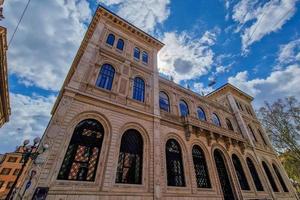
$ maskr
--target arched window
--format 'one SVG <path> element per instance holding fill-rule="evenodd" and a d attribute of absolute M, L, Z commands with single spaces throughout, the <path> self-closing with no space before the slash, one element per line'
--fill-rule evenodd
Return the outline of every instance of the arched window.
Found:
<path fill-rule="evenodd" d="M 160 109 L 161 109 L 167 112 L 170 112 L 169 98 L 166 93 L 161 91 L 159 94 L 159 101 Z"/>
<path fill-rule="evenodd" d="M 186 102 L 182 100 L 180 100 L 179 104 L 180 112 L 180 116 L 183 116 L 184 117 L 188 115 L 189 113 L 189 111 L 188 106 Z"/>
<path fill-rule="evenodd" d="M 197 186 L 199 188 L 211 188 L 211 184 L 210 182 L 208 170 L 207 168 L 205 156 L 203 151 L 198 145 L 194 145 L 192 150 L 192 154 L 194 166 L 196 176 Z"/>
<path fill-rule="evenodd" d="M 274 164 L 272 164 L 272 166 L 276 174 L 281 185 L 284 192 L 289 192 L 283 179 L 276 165 Z"/>
<path fill-rule="evenodd" d="M 115 71 L 115 69 L 109 64 L 104 64 L 101 68 L 98 78 L 96 82 L 96 85 L 99 87 L 109 90 L 111 90 L 114 77 Z"/>
<path fill-rule="evenodd" d="M 134 58 L 139 59 L 140 59 L 140 52 L 139 48 L 135 47 L 134 50 Z"/>
<path fill-rule="evenodd" d="M 252 161 L 250 158 L 248 158 L 246 159 L 249 170 L 251 174 L 253 180 L 255 184 L 255 186 L 257 191 L 264 191 L 263 187 L 258 174 L 253 162 Z"/>
<path fill-rule="evenodd" d="M 248 124 L 248 128 L 252 135 L 253 139 L 257 142 L 257 139 L 253 130 L 251 126 L 249 125 Z"/>
<path fill-rule="evenodd" d="M 58 179 L 63 180 L 91 181 L 94 181 L 98 162 L 103 140 L 104 134 L 104 129 L 102 125 L 97 121 L 93 119 L 87 119 L 80 122 L 75 128 L 70 142 L 67 150 L 61 167 L 58 175 Z"/>
<path fill-rule="evenodd" d="M 227 118 L 226 117 L 226 122 L 228 129 L 234 131 L 231 121 Z"/>
<path fill-rule="evenodd" d="M 206 119 L 206 116 L 204 110 L 200 107 L 198 107 L 197 110 L 197 114 L 199 119 L 203 121 L 207 120 Z"/>
<path fill-rule="evenodd" d="M 272 188 L 273 192 L 279 192 L 279 191 L 273 177 L 269 168 L 265 162 L 263 161 L 262 160 L 262 165 L 267 176 L 270 184 Z"/>
<path fill-rule="evenodd" d="M 145 85 L 144 80 L 138 77 L 136 77 L 135 79 L 134 77 L 133 92 L 133 99 L 143 102 L 144 102 L 145 89 Z"/>
<path fill-rule="evenodd" d="M 123 39 L 118 39 L 117 46 L 116 45 L 117 49 L 118 49 L 122 51 L 123 51 L 124 46 L 124 42 Z"/>
<path fill-rule="evenodd" d="M 173 186 L 184 187 L 185 185 L 184 169 L 183 168 L 182 155 L 180 146 L 177 141 L 173 139 L 169 139 L 166 144 L 166 154 L 167 174 L 167 182 L 168 186 Z"/>
<path fill-rule="evenodd" d="M 232 155 L 232 159 L 236 173 L 237 176 L 242 190 L 250 190 L 250 188 L 245 174 L 241 163 L 239 158 L 234 154 Z"/>
<path fill-rule="evenodd" d="M 116 179 L 116 183 L 135 184 L 141 184 L 142 182 L 143 156 L 143 140 L 141 135 L 137 130 L 131 129 L 125 132 L 122 137 L 121 142 L 120 151 L 117 170 Z"/>
<path fill-rule="evenodd" d="M 259 134 L 260 134 L 261 137 L 265 145 L 267 145 L 267 143 L 264 137 L 262 132 L 259 130 L 261 129 L 257 129 Z"/>
<path fill-rule="evenodd" d="M 217 126 L 221 126 L 221 124 L 218 116 L 214 113 L 212 115 L 212 120 L 213 124 L 215 124 Z"/>
<path fill-rule="evenodd" d="M 109 34 L 107 38 L 106 43 L 112 46 L 114 45 L 115 37 L 113 34 Z"/>
<path fill-rule="evenodd" d="M 148 53 L 144 51 L 142 53 L 142 60 L 144 63 L 148 63 Z"/>

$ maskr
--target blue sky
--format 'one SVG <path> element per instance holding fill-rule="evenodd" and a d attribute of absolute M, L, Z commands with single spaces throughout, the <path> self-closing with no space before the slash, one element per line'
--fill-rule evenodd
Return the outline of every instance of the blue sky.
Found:
<path fill-rule="evenodd" d="M 9 82 L 12 114 L 9 122 L 0 129 L 0 153 L 11 151 L 26 138 L 31 138 L 42 135 L 50 119 L 50 111 L 60 88 L 97 5 L 101 4 L 165 43 L 165 47 L 158 53 L 158 66 L 161 74 L 166 77 L 173 77 L 176 82 L 198 93 L 205 94 L 229 82 L 256 98 L 253 104 L 258 109 L 265 100 L 270 101 L 292 95 L 300 98 L 300 35 L 299 31 L 300 23 L 299 0 L 182 0 L 49 0 L 47 1 L 31 1 L 26 14 L 14 39 L 9 47 L 8 54 Z M 0 24 L 8 28 L 8 41 L 27 2 L 23 0 L 6 0 L 4 4 L 4 12 L 5 18 Z M 211 87 L 207 85 L 212 79 L 216 79 L 216 84 Z"/>

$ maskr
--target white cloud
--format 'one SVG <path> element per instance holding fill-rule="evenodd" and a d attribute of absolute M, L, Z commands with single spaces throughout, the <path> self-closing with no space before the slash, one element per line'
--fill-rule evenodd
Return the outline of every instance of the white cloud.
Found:
<path fill-rule="evenodd" d="M 50 111 L 53 105 L 55 100 L 55 96 L 44 97 L 35 95 L 31 97 L 19 94 L 11 93 L 10 92 L 11 106 L 12 111 L 9 122 L 4 125 L 0 130 L 0 139 L 1 143 L 0 148 L 0 154 L 8 151 L 13 151 L 17 145 L 21 145 L 24 139 L 31 139 L 37 136 L 41 137 L 47 125 L 50 118 Z"/>
<path fill-rule="evenodd" d="M 242 0 L 234 6 L 232 18 L 239 23 L 238 31 L 243 31 L 241 36 L 242 40 L 242 51 L 247 52 L 249 46 L 255 42 L 261 40 L 265 36 L 280 29 L 296 12 L 296 2 L 299 0 L 280 0 L 266 1 L 268 2 L 257 0 Z M 242 27 L 247 25 L 246 23 L 251 23 L 250 27 L 244 28 Z"/>
<path fill-rule="evenodd" d="M 199 38 L 194 38 L 185 32 L 178 34 L 174 32 L 168 32 L 163 35 L 162 42 L 166 44 L 160 51 L 158 55 L 158 67 L 160 72 L 174 77 L 174 81 L 178 82 L 182 80 L 187 80 L 195 78 L 208 73 L 211 68 L 213 61 L 214 54 L 211 47 L 215 43 L 216 39 L 216 33 L 207 31 Z"/>
<path fill-rule="evenodd" d="M 300 78 L 299 80 L 300 74 L 300 65 L 294 64 L 296 65 L 290 65 L 283 70 L 276 71 L 272 72 L 269 76 L 264 79 L 260 79 L 258 78 L 250 80 L 248 78 L 248 72 L 246 71 L 237 73 L 237 75 L 233 77 L 229 77 L 228 82 L 234 85 L 249 94 L 255 97 L 255 105 L 260 107 L 265 100 L 269 101 L 273 101 L 279 98 L 290 96 L 295 96 L 296 98 L 300 98 Z"/>
<path fill-rule="evenodd" d="M 194 83 L 192 87 L 192 90 L 197 93 L 201 95 L 205 95 L 213 91 L 214 89 L 211 87 L 205 87 L 203 83 L 199 82 L 198 83 Z"/>
<path fill-rule="evenodd" d="M 171 0 L 98 0 L 101 2 L 109 6 L 113 5 L 117 5 L 118 9 L 117 14 L 124 18 L 146 32 L 152 32 L 157 24 L 162 24 L 168 17 L 170 13 L 170 10 L 168 6 Z"/>
<path fill-rule="evenodd" d="M 26 85 L 33 85 L 44 89 L 56 91 L 59 90 L 81 41 L 86 28 L 83 22 L 91 20 L 91 12 L 87 0 L 52 0 L 50 1 L 31 1 L 27 11 L 11 45 L 8 52 L 8 60 L 9 72 L 18 76 L 20 81 Z M 5 2 L 5 6 L 4 10 L 5 14 L 4 26 L 8 27 L 8 32 L 10 37 L 17 23 L 21 13 L 25 7 L 26 1 L 20 0 L 10 0 Z"/>
<path fill-rule="evenodd" d="M 296 39 L 284 45 L 282 45 L 280 46 L 280 50 L 278 56 L 278 62 L 281 64 L 296 63 L 294 62 L 300 61 L 300 39 Z"/>

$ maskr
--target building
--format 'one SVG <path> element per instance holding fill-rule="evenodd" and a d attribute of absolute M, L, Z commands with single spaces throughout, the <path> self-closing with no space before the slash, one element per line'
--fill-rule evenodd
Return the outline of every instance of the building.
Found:
<path fill-rule="evenodd" d="M 6 52 L 8 48 L 7 43 L 7 32 L 5 27 L 0 26 L 0 92 L 0 127 L 5 123 L 9 121 L 9 116 L 11 112 L 10 107 L 9 99 L 8 82 L 7 61 Z M 0 0 L 0 21 L 4 18 L 2 13 L 3 9 L 2 4 L 3 6 L 4 0 Z"/>
<path fill-rule="evenodd" d="M 5 199 L 5 198 L 14 182 L 16 179 L 18 174 L 19 174 L 22 164 L 23 164 L 22 159 L 23 148 L 19 147 L 15 152 L 7 153 L 3 155 L 2 162 L 0 159 L 0 200 Z M 23 172 L 20 177 L 19 181 L 17 185 L 18 188 L 22 185 L 25 179 L 27 167 L 26 166 Z M 26 165 L 29 166 L 30 162 Z"/>
<path fill-rule="evenodd" d="M 25 194 L 25 198 L 43 200 L 65 199 L 138 200 L 142 199 L 149 200 L 157 199 L 166 200 L 221 199 L 231 200 L 236 199 L 296 199 L 296 194 L 287 176 L 255 114 L 251 105 L 252 97 L 229 84 L 225 85 L 206 96 L 201 96 L 168 80 L 159 77 L 157 65 L 157 54 L 164 44 L 103 7 L 99 7 L 95 14 L 74 60 L 52 111 L 52 116 L 41 142 L 51 144 L 49 150 L 43 154 L 44 165 L 36 169 L 38 174 L 32 179 L 32 185 Z"/>

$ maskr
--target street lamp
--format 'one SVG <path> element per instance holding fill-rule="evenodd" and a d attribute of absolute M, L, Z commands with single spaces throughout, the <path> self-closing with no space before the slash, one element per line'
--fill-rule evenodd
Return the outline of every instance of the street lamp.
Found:
<path fill-rule="evenodd" d="M 35 137 L 33 141 L 33 145 L 29 145 L 30 141 L 31 140 L 24 140 L 22 148 L 23 152 L 22 153 L 22 157 L 23 163 L 21 168 L 18 174 L 5 199 L 6 200 L 11 200 L 13 197 L 14 193 L 13 193 L 17 184 L 19 179 L 23 172 L 25 167 L 30 159 L 34 162 L 32 163 L 34 163 L 37 157 L 48 149 L 48 145 L 46 144 L 45 143 L 39 151 L 37 151 L 40 142 L 40 138 L 39 137 Z"/>

